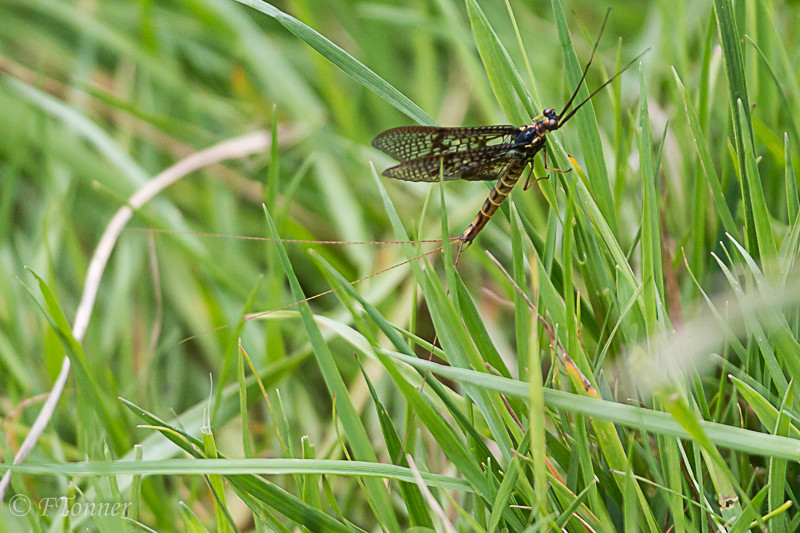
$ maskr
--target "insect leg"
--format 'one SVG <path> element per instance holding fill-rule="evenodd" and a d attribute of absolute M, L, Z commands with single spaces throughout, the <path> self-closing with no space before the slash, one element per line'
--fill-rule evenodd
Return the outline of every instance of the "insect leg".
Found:
<path fill-rule="evenodd" d="M 467 240 L 464 238 L 459 238 L 459 244 L 454 262 L 454 267 L 457 267 L 461 254 L 464 248 L 468 247 L 472 242 L 472 240 Z"/>
<path fill-rule="evenodd" d="M 526 178 L 526 180 L 523 186 L 523 191 L 527 191 L 532 185 L 531 179 L 533 172 L 533 161 L 531 161 L 530 168 Z M 534 183 L 535 182 L 539 180 L 539 178 L 534 179 Z"/>
<path fill-rule="evenodd" d="M 552 171 L 562 173 L 567 173 L 571 171 L 572 169 L 563 170 L 558 168 L 552 168 L 547 166 L 547 156 L 546 145 L 543 149 L 544 153 L 544 162 L 543 160 L 545 170 L 548 171 Z"/>
<path fill-rule="evenodd" d="M 524 185 L 522 190 L 526 191 L 532 186 L 534 182 L 537 182 L 543 179 L 548 179 L 550 176 L 538 177 L 534 177 L 532 182 L 531 178 L 533 173 L 533 167 L 534 163 L 532 159 L 531 164 L 531 168 Z M 560 169 L 555 168 L 551 168 L 547 166 L 547 150 L 546 145 L 542 145 L 543 157 L 543 162 L 545 170 L 550 171 L 555 171 L 564 173 L 572 170 L 570 169 L 565 171 Z"/>

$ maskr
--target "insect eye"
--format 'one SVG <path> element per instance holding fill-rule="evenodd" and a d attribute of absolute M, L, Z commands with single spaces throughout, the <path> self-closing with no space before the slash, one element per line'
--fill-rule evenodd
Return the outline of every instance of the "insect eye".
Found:
<path fill-rule="evenodd" d="M 549 121 L 549 125 L 552 129 L 553 128 L 556 126 L 556 120 L 552 119 Z"/>

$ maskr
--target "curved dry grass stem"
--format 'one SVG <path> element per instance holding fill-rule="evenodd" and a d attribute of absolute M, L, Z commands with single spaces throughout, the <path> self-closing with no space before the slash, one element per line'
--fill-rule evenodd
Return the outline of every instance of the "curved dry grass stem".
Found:
<path fill-rule="evenodd" d="M 227 140 L 189 156 L 160 173 L 147 183 L 130 198 L 128 204 L 120 208 L 109 223 L 96 248 L 88 269 L 83 292 L 76 314 L 72 330 L 72 334 L 78 342 L 82 341 L 91 318 L 100 282 L 109 258 L 120 234 L 132 217 L 134 213 L 166 188 L 194 171 L 217 163 L 224 160 L 241 158 L 267 150 L 271 144 L 271 134 L 264 131 L 258 131 Z M 66 384 L 70 370 L 70 360 L 65 355 L 61 369 L 47 400 L 13 460 L 13 464 L 19 464 L 24 460 L 33 448 L 49 422 Z M 7 470 L 0 481 L 0 501 L 2 500 L 10 482 L 11 470 Z"/>

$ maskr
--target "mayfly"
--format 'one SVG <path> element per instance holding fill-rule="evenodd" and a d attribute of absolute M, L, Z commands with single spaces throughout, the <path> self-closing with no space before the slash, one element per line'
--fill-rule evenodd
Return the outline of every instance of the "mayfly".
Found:
<path fill-rule="evenodd" d="M 561 112 L 549 107 L 532 120 L 532 124 L 519 127 L 508 125 L 461 127 L 404 126 L 386 130 L 374 138 L 371 145 L 401 162 L 381 172 L 384 177 L 415 182 L 436 182 L 441 180 L 498 181 L 469 227 L 458 237 L 459 245 L 456 262 L 464 246 L 471 243 L 510 193 L 527 166 L 541 150 L 546 170 L 559 170 L 547 168 L 545 138 L 547 134 L 560 128 L 585 104 L 638 60 L 642 54 L 632 60 L 575 107 L 570 110 L 592 62 L 608 18 L 607 12 L 590 57 L 575 89 Z M 523 189 L 529 189 L 531 173 Z"/>

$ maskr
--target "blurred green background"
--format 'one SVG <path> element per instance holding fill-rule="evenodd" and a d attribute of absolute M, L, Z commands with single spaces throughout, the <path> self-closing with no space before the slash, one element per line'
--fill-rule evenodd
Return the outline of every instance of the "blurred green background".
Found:
<path fill-rule="evenodd" d="M 183 413 L 196 425 L 213 387 L 212 417 L 220 450 L 230 456 L 298 456 L 299 436 L 309 435 L 321 458 L 345 458 L 332 418 L 337 406 L 296 307 L 274 245 L 232 237 L 269 237 L 262 204 L 266 205 L 284 239 L 377 243 L 373 244 L 285 244 L 305 296 L 327 292 L 333 284 L 307 250 L 316 252 L 351 282 L 405 261 L 373 176 L 393 162 L 368 144 L 382 130 L 415 120 L 346 72 L 383 78 L 442 126 L 513 124 L 518 118 L 502 113 L 514 107 L 489 80 L 505 75 L 481 53 L 491 48 L 475 28 L 478 5 L 532 99 L 515 103 L 523 109 L 561 108 L 572 91 L 551 2 L 394 2 L 297 0 L 273 5 L 327 38 L 350 55 L 343 72 L 332 53 L 320 54 L 275 18 L 233 1 L 0 1 L 0 278 L 0 401 L 7 437 L 6 464 L 27 432 L 61 365 L 65 349 L 34 300 L 41 294 L 26 265 L 45 280 L 72 324 L 91 256 L 111 217 L 146 181 L 196 151 L 255 130 L 276 131 L 272 148 L 195 171 L 137 211 L 112 252 L 83 345 L 89 369 L 124 435 L 113 442 L 108 457 L 120 458 L 154 432 L 135 429 L 140 421 L 114 399 L 119 395 L 164 418 Z M 536 325 L 520 326 L 518 294 L 482 251 L 488 248 L 509 271 L 524 255 L 526 272 L 537 271 L 536 254 L 560 299 L 568 318 L 557 332 L 566 346 L 586 350 L 604 399 L 615 399 L 601 365 L 607 359 L 621 364 L 654 331 L 669 334 L 708 309 L 702 294 L 726 294 L 734 284 L 715 261 L 713 251 L 752 287 L 755 273 L 725 240 L 727 231 L 757 260 L 781 263 L 769 281 L 791 279 L 797 247 L 797 189 L 792 168 L 798 153 L 798 7 L 794 1 L 695 2 L 678 0 L 603 3 L 575 0 L 562 5 L 577 59 L 584 65 L 608 7 L 613 9 L 586 84 L 591 90 L 648 47 L 646 56 L 592 102 L 599 126 L 594 132 L 575 120 L 553 137 L 558 164 L 567 167 L 566 152 L 578 163 L 575 171 L 512 195 L 516 211 L 528 223 L 525 252 L 513 255 L 509 217 L 498 214 L 461 258 L 458 270 L 480 314 L 484 338 L 523 381 L 528 378 L 520 342 Z M 466 229 L 489 191 L 482 183 L 448 182 L 443 207 L 436 186 L 381 179 L 412 239 L 440 239 L 444 210 L 451 237 Z M 102 431 L 72 381 L 31 461 L 48 462 L 105 458 L 109 427 Z M 434 336 L 425 290 L 406 265 L 357 283 L 357 291 L 390 322 L 431 342 Z M 142 489 L 141 520 L 164 530 L 189 528 L 178 501 L 189 501 L 197 521 L 210 528 L 212 500 L 201 476 L 151 476 Z M 797 312 L 786 311 L 787 338 L 772 367 L 756 330 L 735 331 L 741 352 L 722 342 L 716 354 L 738 353 L 734 363 L 775 409 L 794 375 L 779 356 L 795 353 Z M 687 386 L 704 418 L 757 431 L 775 429 L 751 413 L 738 395 L 720 384 L 726 372 L 712 373 Z M 714 521 L 701 513 L 673 523 L 681 503 L 647 493 L 656 522 L 625 514 L 635 498 L 604 477 L 596 505 L 608 505 L 614 526 L 668 524 L 685 531 Z M 350 341 L 330 328 L 325 337 L 382 461 L 390 463 Z M 256 398 L 243 451 L 236 390 L 239 337 L 271 394 L 278 387 L 284 403 L 277 414 Z M 385 525 L 352 480 L 335 484 L 343 515 L 368 531 Z M 377 364 L 366 369 L 402 435 L 419 421 Z M 735 86 L 720 45 L 719 6 L 736 20 L 745 81 Z M 311 301 L 313 312 L 335 324 L 361 330 L 363 316 L 328 293 Z M 598 234 L 597 213 L 573 197 L 572 179 L 586 182 L 615 239 L 614 250 L 585 244 Z M 633 473 L 649 478 L 664 452 L 649 453 L 647 437 L 627 435 Z M 65 477 L 20 477 L 15 488 L 39 497 L 68 490 Z M 743 454 L 728 459 L 743 492 L 753 497 L 765 484 Z M 731 107 L 731 88 L 746 90 L 753 154 L 741 150 L 742 127 Z M 571 473 L 566 447 L 551 432 L 547 455 L 562 454 L 559 468 L 576 494 L 592 483 Z M 675 462 L 656 483 L 703 502 Z M 724 513 L 714 499 L 725 490 L 697 472 L 714 512 Z M 535 338 L 548 373 L 557 366 L 548 339 Z M 593 168 L 605 168 L 611 203 L 598 195 Z M 437 431 L 428 427 L 416 445 L 436 447 Z M 285 308 L 262 319 L 239 323 L 243 315 Z M 745 184 L 757 172 L 763 205 Z M 287 424 L 291 446 L 277 438 L 275 422 Z M 576 245 L 565 233 L 566 216 L 575 216 Z M 621 289 L 627 267 L 642 286 Z M 601 470 L 614 462 L 586 449 Z M 290 492 L 299 492 L 285 475 L 275 482 Z M 233 512 L 244 531 L 253 527 L 237 508 Z M 433 269 L 444 277 L 443 259 L 432 254 Z M 1 512 L 6 526 L 29 525 Z M 173 457 L 176 448 L 163 448 L 151 458 Z M 786 496 L 791 501 L 796 481 L 789 472 Z M 610 287 L 591 276 L 602 268 Z M 397 510 L 400 525 L 415 523 Z M 381 336 L 371 346 L 388 346 Z"/>
<path fill-rule="evenodd" d="M 167 190 L 139 214 L 128 226 L 266 237 L 261 204 L 273 195 L 275 206 L 287 213 L 281 226 L 285 238 L 355 241 L 395 241 L 371 178 L 370 160 L 379 171 L 394 162 L 368 145 L 382 129 L 414 122 L 342 72 L 274 20 L 234 2 L 118 3 L 8 2 L 3 27 L 2 142 L 2 241 L 6 275 L 2 287 L 6 342 L 21 374 L 16 393 L 48 379 L 35 368 L 49 367 L 51 373 L 60 366 L 60 347 L 41 350 L 41 320 L 14 276 L 31 283 L 22 266 L 28 265 L 54 285 L 69 318 L 78 301 L 90 255 L 110 217 L 142 183 L 192 152 L 260 128 L 270 130 L 274 108 L 279 127 L 279 190 L 268 191 L 269 152 L 195 173 Z M 163 369 L 165 375 L 202 377 L 214 366 L 226 334 L 208 334 L 181 346 L 177 341 L 238 319 L 249 293 L 265 270 L 265 245 L 196 236 L 158 234 L 153 237 L 163 303 L 156 346 L 150 344 L 157 308 L 146 233 L 127 231 L 121 238 L 102 283 L 97 308 L 87 335 L 92 360 L 128 377 Z M 294 2 L 277 6 L 321 32 L 397 88 L 443 125 L 507 124 L 495 101 L 475 47 L 463 4 L 456 3 Z M 669 64 L 687 64 L 686 83 L 698 76 L 687 52 L 701 44 L 709 18 L 709 6 L 624 3 L 612 11 L 597 64 L 589 74 L 589 87 L 596 87 L 614 68 L 619 38 L 626 61 L 651 45 L 644 74 L 655 81 L 669 74 Z M 549 4 L 512 6 L 544 105 L 561 107 L 569 94 Z M 353 280 L 401 260 L 396 245 L 314 247 Z M 386 183 L 407 226 L 426 238 L 441 238 L 437 208 L 432 206 L 420 222 L 421 207 L 433 186 Z M 454 183 L 447 186 L 449 223 L 455 236 L 471 221 L 488 191 L 480 183 Z M 587 59 L 607 6 L 576 2 L 566 6 L 580 61 Z M 521 71 L 524 65 L 504 4 L 481 6 Z M 308 295 L 329 289 L 300 246 L 289 246 Z M 201 399 L 204 386 L 187 395 L 178 380 L 158 392 L 161 403 L 175 407 Z M 408 269 L 363 283 L 376 290 L 376 305 L 404 284 Z M 500 250 L 508 249 L 506 224 L 491 223 L 479 243 Z M 254 309 L 260 311 L 290 303 L 262 284 Z M 627 113 L 636 107 L 636 73 L 622 78 Z M 532 191 L 519 200 L 543 218 L 547 205 Z M 269 357 L 257 325 L 250 341 L 262 344 L 250 354 L 257 360 Z M 482 254 L 472 250 L 462 265 L 466 275 L 473 275 Z M 614 119 L 601 94 L 595 106 L 601 121 Z M 578 143 L 563 141 L 568 153 L 582 157 Z M 335 304 L 330 296 L 317 302 L 324 310 Z M 653 105 L 662 123 L 667 118 L 655 99 Z M 29 358 L 34 352 L 43 358 L 35 366 Z M 575 140 L 576 133 L 565 128 L 564 137 Z M 634 201 L 619 211 L 640 209 Z"/>

